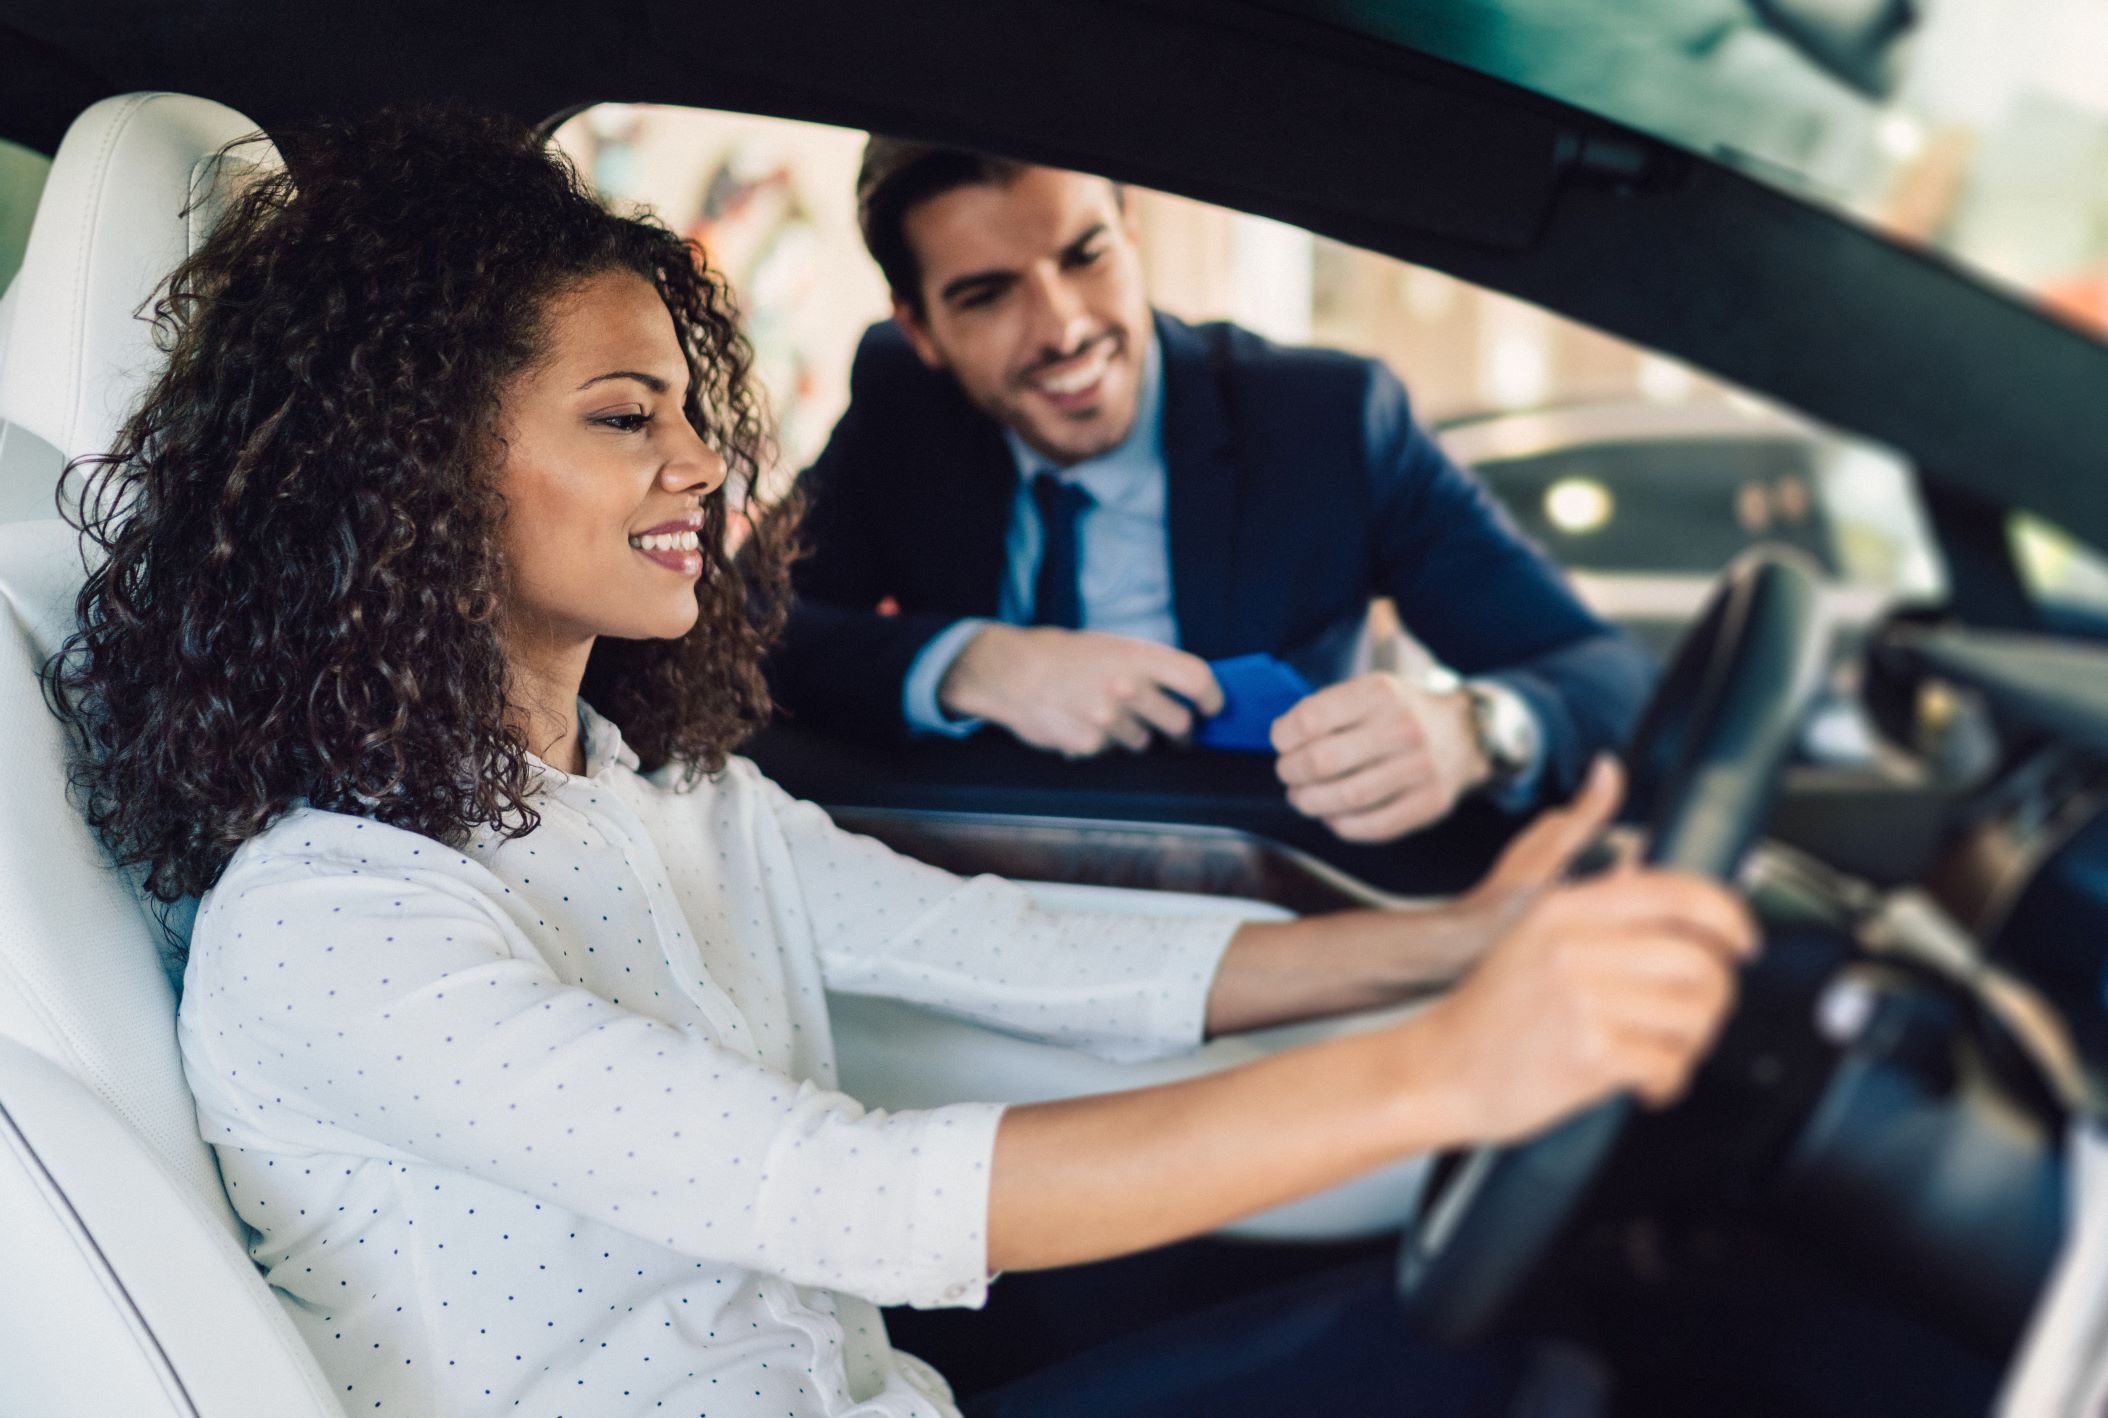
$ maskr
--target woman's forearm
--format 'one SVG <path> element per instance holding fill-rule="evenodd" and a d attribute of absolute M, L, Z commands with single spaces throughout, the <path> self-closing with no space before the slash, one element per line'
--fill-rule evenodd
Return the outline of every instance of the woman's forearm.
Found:
<path fill-rule="evenodd" d="M 1448 987 L 1479 957 L 1496 929 L 1487 909 L 1471 897 L 1417 909 L 1393 911 L 1363 910 L 1282 922 L 1249 923 L 1238 930 L 1224 954 L 1207 1001 L 1206 1030 L 1212 1036 L 1400 1003 Z"/>
<path fill-rule="evenodd" d="M 1178 1084 L 1011 1109 L 997 1131 L 990 1188 L 988 1249 L 991 1268 L 1034 1268 L 1104 1258 L 1196 1235 L 1249 1213 L 1304 1196 L 1406 1155 L 1468 1143 L 1512 1141 L 1620 1088 L 1658 1105 L 1677 1097 L 1732 1006 L 1737 969 L 1755 950 L 1756 931 L 1739 901 L 1715 884 L 1669 873 L 1625 871 L 1547 894 L 1529 907 L 1458 987 L 1412 1018 Z"/>
<path fill-rule="evenodd" d="M 1305 1047 L 1217 1074 L 1136 1091 L 1014 1107 L 1005 1114 L 997 1136 L 990 1202 L 989 1261 L 992 1270 L 1040 1268 L 1106 1258 L 1196 1235 L 1245 1215 L 1311 1193 L 1398 1158 L 1460 1141 L 1459 1112 L 1416 1019 L 1400 1026 Z"/>
<path fill-rule="evenodd" d="M 1622 794 L 1622 779 L 1611 760 L 1600 759 L 1573 803 L 1544 813 L 1512 841 L 1479 884 L 1460 897 L 1415 909 L 1353 911 L 1287 922 L 1251 923 L 1240 929 L 1223 957 L 1207 1003 L 1206 1026 L 1210 1034 L 1228 1033 L 1401 1002 L 1448 987 L 1473 966 L 1497 936 L 1562 876 L 1571 860 L 1606 826 Z"/>

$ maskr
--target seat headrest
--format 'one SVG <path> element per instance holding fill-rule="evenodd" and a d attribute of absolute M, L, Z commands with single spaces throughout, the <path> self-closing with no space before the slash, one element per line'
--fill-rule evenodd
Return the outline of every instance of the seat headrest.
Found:
<path fill-rule="evenodd" d="M 224 105 L 181 95 L 147 92 L 103 100 L 86 110 L 69 129 L 49 170 L 22 265 L 10 289 L 12 311 L 0 347 L 0 419 L 25 427 L 70 459 L 107 450 L 158 366 L 150 310 L 172 270 L 194 251 L 242 177 L 279 161 L 267 141 L 246 144 L 222 162 L 218 156 L 229 143 L 257 132 L 256 124 Z"/>

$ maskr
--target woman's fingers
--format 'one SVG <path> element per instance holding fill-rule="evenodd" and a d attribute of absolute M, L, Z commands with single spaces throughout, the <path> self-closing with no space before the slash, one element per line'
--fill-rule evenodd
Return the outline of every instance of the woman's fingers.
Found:
<path fill-rule="evenodd" d="M 1542 813 L 1510 843 L 1481 884 L 1482 889 L 1501 891 L 1532 888 L 1558 880 L 1576 856 L 1596 839 L 1613 818 L 1623 798 L 1625 783 L 1623 769 L 1613 757 L 1600 754 L 1593 762 L 1577 795 L 1567 806 Z"/>
<path fill-rule="evenodd" d="M 1692 873 L 1654 868 L 1627 868 L 1568 887 L 1556 894 L 1562 910 L 1573 914 L 1575 921 L 1632 933 L 1660 931 L 1680 935 L 1713 948 L 1729 961 L 1743 961 L 1756 954 L 1758 930 L 1746 906 L 1735 893 L 1714 880 Z"/>

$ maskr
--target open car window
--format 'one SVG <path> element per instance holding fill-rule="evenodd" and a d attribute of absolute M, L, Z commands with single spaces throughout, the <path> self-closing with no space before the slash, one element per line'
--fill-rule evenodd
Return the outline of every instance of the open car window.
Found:
<path fill-rule="evenodd" d="M 1409 389 L 1417 417 L 1497 493 L 1518 525 L 1564 566 L 1593 578 L 1583 591 L 1613 618 L 1630 619 L 1613 580 L 1661 581 L 1644 595 L 1648 639 L 1669 639 L 1720 566 L 1759 541 L 1798 546 L 1838 580 L 1882 600 L 1938 596 L 1945 582 L 1909 469 L 1893 455 L 1819 429 L 1679 363 L 1490 290 L 1275 222 L 1159 192 L 1131 189 L 1153 303 L 1185 319 L 1234 321 L 1282 343 L 1326 345 L 1386 360 Z M 606 104 L 575 114 L 552 137 L 610 200 L 644 206 L 699 242 L 736 285 L 779 426 L 782 478 L 811 462 L 846 404 L 849 362 L 863 328 L 888 314 L 886 291 L 856 232 L 852 192 L 863 132 L 693 108 Z"/>

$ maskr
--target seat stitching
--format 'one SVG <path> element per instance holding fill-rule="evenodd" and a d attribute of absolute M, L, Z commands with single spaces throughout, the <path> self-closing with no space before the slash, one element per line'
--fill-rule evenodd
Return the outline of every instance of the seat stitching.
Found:
<path fill-rule="evenodd" d="M 70 1239 L 90 1265 L 105 1292 L 125 1315 L 127 1326 L 148 1362 L 172 1398 L 177 1399 L 191 1418 L 199 1418 L 198 1411 L 180 1375 L 115 1268 L 27 1136 L 0 1101 L 0 1133 L 45 1196 L 47 1206 L 65 1227 Z"/>

